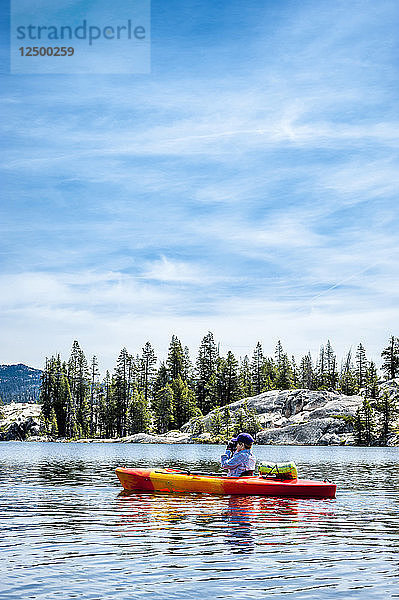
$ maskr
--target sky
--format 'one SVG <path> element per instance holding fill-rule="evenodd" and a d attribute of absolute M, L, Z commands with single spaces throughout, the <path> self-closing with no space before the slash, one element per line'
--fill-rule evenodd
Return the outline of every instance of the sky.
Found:
<path fill-rule="evenodd" d="M 397 198 L 399 186 L 399 6 L 396 0 L 367 1 L 285 0 L 153 0 L 151 4 L 151 72 L 147 74 L 10 74 L 8 10 L 2 10 L 1 72 L 0 323 L 0 364 L 24 363 L 42 369 L 46 357 L 59 352 L 66 359 L 76 338 L 89 358 L 96 353 L 102 370 L 112 369 L 122 346 L 135 354 L 150 340 L 158 357 L 164 359 L 173 333 L 195 356 L 202 337 L 211 330 L 223 353 L 232 350 L 237 357 L 251 354 L 258 340 L 270 356 L 279 338 L 288 354 L 300 357 L 310 351 L 316 359 L 320 346 L 329 339 L 339 358 L 362 342 L 369 358 L 381 363 L 380 354 L 391 335 L 398 335 L 399 255 Z M 71 2 L 69 10 L 80 10 L 91 2 Z"/>

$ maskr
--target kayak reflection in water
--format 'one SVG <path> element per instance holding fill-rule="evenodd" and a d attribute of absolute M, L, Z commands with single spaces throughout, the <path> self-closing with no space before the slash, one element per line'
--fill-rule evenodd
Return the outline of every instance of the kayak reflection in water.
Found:
<path fill-rule="evenodd" d="M 255 467 L 256 460 L 251 451 L 252 445 L 254 441 L 251 435 L 247 433 L 240 433 L 237 437 L 232 439 L 228 444 L 225 452 L 221 457 L 221 467 L 228 470 L 228 477 L 237 477 L 249 475 L 253 475 Z"/>

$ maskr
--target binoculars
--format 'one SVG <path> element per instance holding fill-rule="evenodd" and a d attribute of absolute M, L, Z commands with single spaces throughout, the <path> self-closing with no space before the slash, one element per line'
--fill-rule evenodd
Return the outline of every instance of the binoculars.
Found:
<path fill-rule="evenodd" d="M 233 440 L 228 441 L 227 450 L 229 450 L 233 452 L 236 450 L 237 446 L 237 441 Z"/>

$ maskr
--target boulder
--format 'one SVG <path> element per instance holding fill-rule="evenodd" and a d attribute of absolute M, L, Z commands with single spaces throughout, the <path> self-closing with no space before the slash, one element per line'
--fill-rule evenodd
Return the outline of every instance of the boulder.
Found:
<path fill-rule="evenodd" d="M 354 444 L 353 427 L 350 421 L 350 417 L 354 416 L 358 407 L 362 404 L 363 400 L 362 396 L 348 396 L 329 391 L 315 391 L 304 389 L 293 390 L 273 390 L 248 398 L 237 401 L 229 405 L 230 413 L 233 421 L 235 413 L 246 405 L 248 409 L 255 412 L 262 428 L 257 435 L 257 442 L 263 444 L 276 444 L 327 445 Z M 211 431 L 212 418 L 215 413 L 215 409 L 201 419 L 201 427 L 205 433 Z M 193 435 L 198 427 L 198 418 L 190 421 L 181 428 L 182 432 Z"/>
<path fill-rule="evenodd" d="M 2 407 L 2 419 L 0 419 L 0 440 L 5 441 L 17 440 L 21 441 L 26 439 L 31 436 L 39 436 L 40 432 L 40 420 L 41 406 L 33 403 L 11 403 Z"/>
<path fill-rule="evenodd" d="M 305 445 L 327 445 L 332 444 L 337 445 L 346 443 L 347 439 L 347 434 L 352 434 L 352 428 L 343 420 L 328 417 L 310 419 L 305 422 L 277 428 L 272 428 L 260 431 L 257 436 L 257 442 L 261 444 Z"/>

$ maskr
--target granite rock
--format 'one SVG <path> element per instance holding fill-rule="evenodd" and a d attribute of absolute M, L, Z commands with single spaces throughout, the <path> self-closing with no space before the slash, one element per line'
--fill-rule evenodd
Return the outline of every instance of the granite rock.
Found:
<path fill-rule="evenodd" d="M 40 436 L 40 420 L 41 406 L 33 403 L 10 403 L 1 407 L 2 418 L 0 420 L 0 440 L 5 441 L 18 440 L 22 441 L 31 436 Z"/>
<path fill-rule="evenodd" d="M 353 428 L 348 418 L 354 415 L 364 399 L 360 396 L 348 396 L 329 391 L 313 391 L 305 389 L 295 389 L 293 390 L 273 390 L 248 398 L 237 401 L 229 405 L 230 413 L 233 420 L 235 413 L 243 407 L 246 402 L 248 409 L 255 411 L 263 429 L 257 435 L 257 442 L 263 444 L 276 444 L 327 445 L 350 444 L 354 443 Z M 202 427 L 205 432 L 211 431 L 211 424 L 215 409 L 202 419 Z M 181 431 L 187 433 L 193 433 L 198 423 L 193 420 L 182 426 Z"/>

